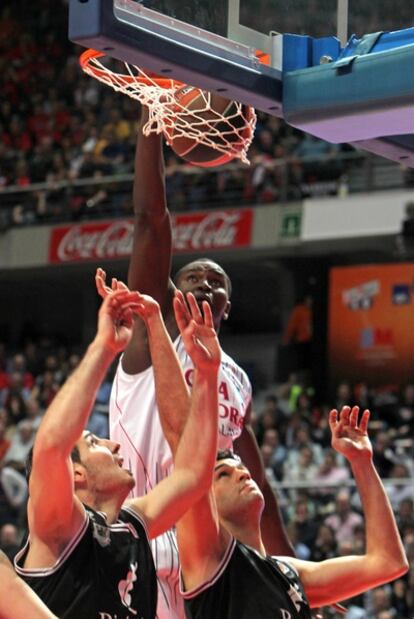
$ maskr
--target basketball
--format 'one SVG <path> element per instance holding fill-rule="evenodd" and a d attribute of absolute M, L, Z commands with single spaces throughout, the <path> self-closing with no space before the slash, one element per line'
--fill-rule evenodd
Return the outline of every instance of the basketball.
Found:
<path fill-rule="evenodd" d="M 185 160 L 195 165 L 203 167 L 210 167 L 222 165 L 234 159 L 243 148 L 252 130 L 249 124 L 253 111 L 249 106 L 242 105 L 213 93 L 208 93 L 195 87 L 185 86 L 175 92 L 175 98 L 177 105 L 177 113 L 171 126 L 167 132 L 167 141 L 174 152 Z M 208 139 L 212 146 L 200 143 L 197 138 L 198 134 L 208 135 Z M 214 149 L 215 144 L 223 150 Z M 183 135 L 183 130 L 190 135 Z M 192 132 L 187 130 L 191 126 Z"/>

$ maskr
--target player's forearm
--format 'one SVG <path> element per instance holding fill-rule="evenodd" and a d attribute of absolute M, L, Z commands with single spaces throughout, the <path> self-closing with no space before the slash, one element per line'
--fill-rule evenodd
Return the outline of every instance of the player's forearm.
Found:
<path fill-rule="evenodd" d="M 192 388 L 190 413 L 178 445 L 174 463 L 176 469 L 183 468 L 192 470 L 199 484 L 207 491 L 211 486 L 218 442 L 218 375 L 217 371 L 209 372 L 200 372 L 196 367 L 194 374 L 194 380 Z"/>
<path fill-rule="evenodd" d="M 147 320 L 147 328 L 151 357 L 154 373 L 156 397 L 162 428 L 173 454 L 176 452 L 178 443 L 183 432 L 190 410 L 190 393 L 185 381 L 180 363 L 160 312 Z"/>
<path fill-rule="evenodd" d="M 351 465 L 361 499 L 365 519 L 366 541 L 366 552 L 367 558 L 372 558 L 376 565 L 382 564 L 384 569 L 389 573 L 389 579 L 395 578 L 406 571 L 407 563 L 400 537 L 390 503 L 382 483 L 370 457 L 352 461 Z"/>
<path fill-rule="evenodd" d="M 152 134 L 147 137 L 143 135 L 142 129 L 148 118 L 147 108 L 143 106 L 141 122 L 138 131 L 138 137 L 135 161 L 135 173 L 133 197 L 134 201 L 134 212 L 137 214 L 147 214 L 154 215 L 164 212 L 166 207 L 164 172 L 164 164 L 162 148 L 162 139 L 160 135 Z"/>
<path fill-rule="evenodd" d="M 56 447 L 63 453 L 68 455 L 76 442 L 80 437 L 87 423 L 89 415 L 95 400 L 97 391 L 108 370 L 114 358 L 115 354 L 104 345 L 97 337 L 90 345 L 81 362 L 56 395 L 46 412 L 38 432 L 36 444 L 44 449 Z"/>
<path fill-rule="evenodd" d="M 28 619 L 56 619 L 55 615 L 49 611 L 43 603 L 28 586 L 28 585 L 21 580 L 14 571 L 11 565 L 3 553 L 0 552 L 0 619 Z"/>

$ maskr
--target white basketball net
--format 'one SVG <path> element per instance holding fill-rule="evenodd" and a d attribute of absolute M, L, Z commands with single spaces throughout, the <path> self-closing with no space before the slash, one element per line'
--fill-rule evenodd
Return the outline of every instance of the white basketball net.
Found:
<path fill-rule="evenodd" d="M 123 62 L 127 73 L 123 74 L 111 70 L 95 57 L 90 57 L 87 62 L 80 62 L 84 72 L 114 89 L 138 101 L 149 108 L 149 119 L 142 129 L 146 137 L 152 133 L 163 133 L 167 142 L 171 142 L 172 131 L 174 138 L 186 137 L 220 152 L 224 155 L 231 155 L 231 159 L 236 158 L 248 164 L 247 152 L 253 139 L 256 122 L 256 115 L 254 110 L 237 102 L 230 106 L 231 113 L 224 115 L 211 108 L 211 93 L 200 90 L 200 107 L 190 111 L 178 102 L 174 93 L 185 85 L 170 79 L 163 79 L 163 86 L 139 67 Z M 208 112 L 208 118 L 204 115 Z"/>

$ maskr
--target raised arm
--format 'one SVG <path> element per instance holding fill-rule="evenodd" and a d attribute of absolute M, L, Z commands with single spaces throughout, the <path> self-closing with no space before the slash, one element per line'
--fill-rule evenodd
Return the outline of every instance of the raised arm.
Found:
<path fill-rule="evenodd" d="M 97 390 L 116 354 L 123 350 L 130 338 L 132 319 L 131 311 L 137 295 L 128 291 L 118 291 L 107 296 L 99 312 L 97 334 L 79 365 L 60 390 L 46 412 L 37 434 L 33 452 L 33 461 L 29 487 L 30 498 L 28 508 L 31 539 L 40 539 L 48 546 L 50 553 L 59 552 L 63 544 L 70 539 L 84 517 L 83 509 L 79 501 L 74 497 L 73 476 L 70 454 L 79 439 L 86 424 L 94 402 Z"/>
<path fill-rule="evenodd" d="M 143 105 L 141 121 L 138 131 L 136 152 L 133 196 L 134 214 L 134 236 L 128 276 L 128 282 L 129 288 L 151 296 L 164 308 L 171 267 L 171 225 L 169 213 L 166 205 L 165 190 L 164 167 L 161 136 L 152 134 L 148 137 L 143 135 L 142 129 L 148 118 L 148 108 Z"/>
<path fill-rule="evenodd" d="M 366 553 L 359 556 L 350 556 L 331 559 L 318 563 L 304 562 L 293 559 L 289 561 L 297 567 L 311 605 L 315 607 L 350 598 L 362 592 L 400 577 L 407 571 L 408 565 L 389 500 L 372 461 L 372 450 L 367 431 L 370 411 L 365 410 L 358 424 L 359 407 L 343 407 L 339 418 L 336 410 L 331 411 L 329 421 L 332 434 L 332 446 L 347 458 L 350 463 L 358 488 L 364 512 L 366 536 Z"/>
<path fill-rule="evenodd" d="M 184 429 L 175 451 L 173 473 L 159 484 L 146 496 L 128 502 L 132 507 L 139 511 L 146 521 L 150 537 L 155 537 L 175 524 L 194 503 L 207 493 L 211 485 L 217 448 L 218 402 L 218 372 L 221 354 L 208 303 L 203 302 L 203 317 L 192 295 L 188 295 L 192 313 L 192 317 L 182 332 L 183 340 L 187 351 L 194 363 L 195 373 L 188 416 Z M 186 306 L 182 295 L 178 295 L 174 302 L 176 307 Z"/>

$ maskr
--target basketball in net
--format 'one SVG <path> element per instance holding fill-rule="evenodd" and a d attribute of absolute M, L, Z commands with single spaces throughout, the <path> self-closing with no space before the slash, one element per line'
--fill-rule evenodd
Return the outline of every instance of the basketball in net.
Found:
<path fill-rule="evenodd" d="M 256 115 L 254 109 L 238 102 L 226 99 L 217 94 L 186 85 L 174 79 L 163 78 L 126 62 L 122 63 L 121 70 L 112 66 L 112 61 L 102 52 L 90 49 L 81 54 L 80 63 L 85 72 L 101 82 L 147 106 L 149 110 L 149 119 L 142 129 L 146 137 L 152 133 L 163 133 L 173 150 L 181 157 L 195 165 L 209 167 L 221 165 L 237 158 L 245 163 L 249 163 L 247 152 L 252 141 L 256 124 Z"/>
<path fill-rule="evenodd" d="M 246 146 L 246 141 L 250 141 L 253 131 L 251 124 L 254 112 L 250 107 L 194 87 L 185 86 L 175 92 L 175 99 L 176 115 L 171 118 L 171 125 L 166 127 L 165 134 L 169 145 L 176 154 L 185 160 L 195 165 L 205 167 L 211 167 L 224 164 L 241 155 Z"/>

